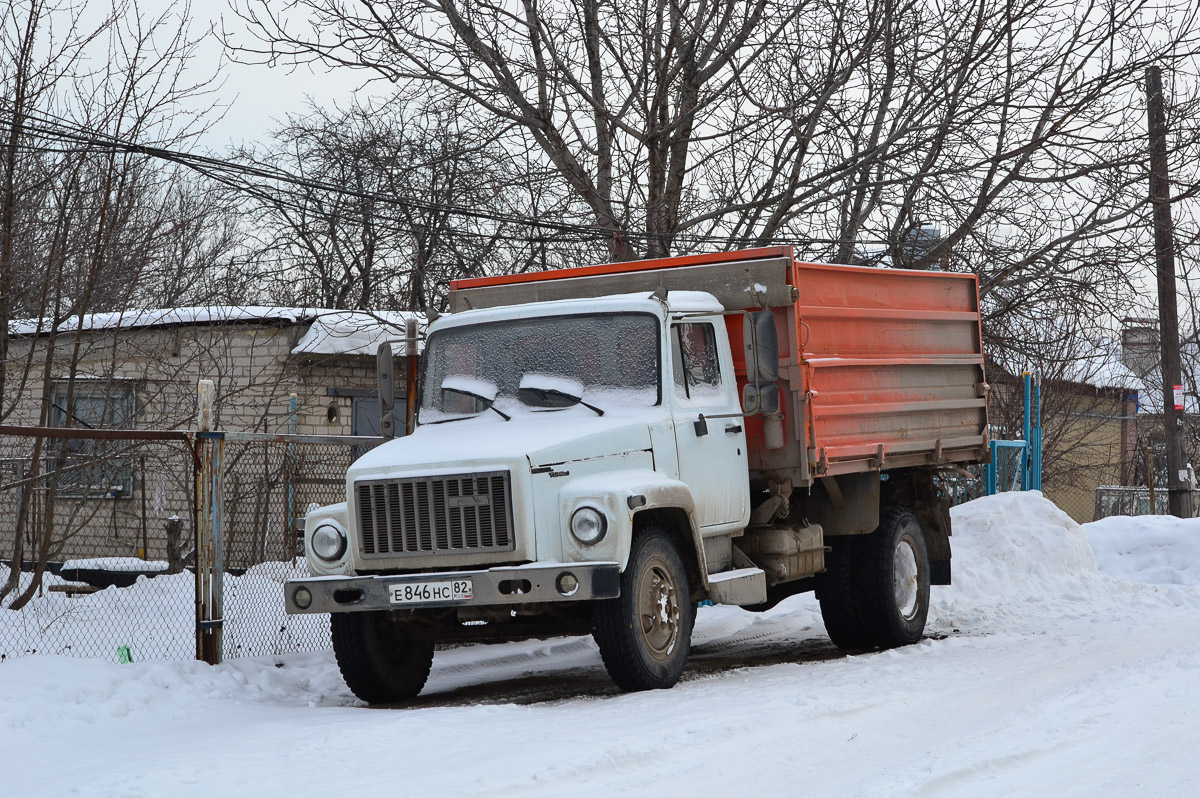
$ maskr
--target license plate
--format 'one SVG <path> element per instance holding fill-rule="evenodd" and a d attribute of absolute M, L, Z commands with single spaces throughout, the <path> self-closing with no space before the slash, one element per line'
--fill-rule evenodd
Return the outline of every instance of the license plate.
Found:
<path fill-rule="evenodd" d="M 426 582 L 397 584 L 389 587 L 389 596 L 391 604 L 400 604 L 430 602 L 470 600 L 473 595 L 472 581 L 464 579 L 439 582 Z"/>

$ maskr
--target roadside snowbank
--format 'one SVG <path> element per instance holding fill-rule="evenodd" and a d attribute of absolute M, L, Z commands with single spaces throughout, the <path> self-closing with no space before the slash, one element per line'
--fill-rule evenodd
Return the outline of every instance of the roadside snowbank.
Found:
<path fill-rule="evenodd" d="M 1031 613 L 1066 608 L 1073 597 L 1090 596 L 1103 598 L 1110 590 L 1080 526 L 1039 493 L 1006 493 L 983 498 L 952 509 L 953 586 L 933 588 L 929 630 L 943 633 L 962 628 L 994 628 L 1008 620 L 1019 621 Z"/>
<path fill-rule="evenodd" d="M 1099 560 L 1101 570 L 1112 575 L 1150 584 L 1200 586 L 1200 519 L 1184 519 L 1162 516 L 1121 517 L 1117 516 L 1084 525 L 1091 547 Z"/>

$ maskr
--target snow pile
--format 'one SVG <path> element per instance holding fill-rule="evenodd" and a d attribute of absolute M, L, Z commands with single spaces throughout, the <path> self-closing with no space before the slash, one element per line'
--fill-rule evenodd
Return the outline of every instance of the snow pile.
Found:
<path fill-rule="evenodd" d="M 671 312 L 721 313 L 724 309 L 723 305 L 710 292 L 679 290 L 670 290 L 667 296 L 667 302 Z M 765 296 L 767 288 L 757 283 L 754 288 Z"/>
<path fill-rule="evenodd" d="M 998 599 L 1021 600 L 1045 595 L 1095 589 L 1099 567 L 1082 527 L 1038 492 L 1009 492 L 979 499 L 953 509 L 954 588 L 959 597 L 987 604 Z"/>
<path fill-rule="evenodd" d="M 1145 516 L 1131 517 L 1113 516 L 1083 526 L 1103 573 L 1149 584 L 1200 586 L 1200 519 L 1182 519 L 1166 516 Z"/>
<path fill-rule="evenodd" d="M 933 588 L 929 630 L 935 634 L 971 627 L 995 631 L 1020 629 L 1034 614 L 1055 618 L 1088 617 L 1100 624 L 1106 615 L 1135 610 L 1150 611 L 1163 606 L 1200 608 L 1200 591 L 1186 589 L 1200 584 L 1200 521 L 1153 517 L 1115 517 L 1080 526 L 1037 491 L 1006 493 L 984 498 L 953 508 L 953 586 Z"/>
<path fill-rule="evenodd" d="M 133 572 L 166 571 L 168 567 L 168 563 L 164 561 L 150 561 L 132 557 L 103 557 L 101 558 L 73 559 L 63 563 L 60 569 L 65 571 L 86 570 L 99 570 L 113 572 Z"/>
<path fill-rule="evenodd" d="M 329 694 L 349 696 L 336 668 L 331 668 L 326 656 L 318 654 L 293 654 L 286 661 L 257 659 L 230 660 L 217 669 L 197 661 L 139 663 L 124 665 L 64 657 L 26 657 L 5 665 L 0 683 L 0 706 L 4 707 L 4 724 L 13 731 L 38 724 L 47 707 L 54 707 L 58 721 L 89 723 L 105 718 L 117 718 L 162 707 L 184 720 L 183 706 L 215 700 L 233 700 L 242 704 L 315 705 Z"/>

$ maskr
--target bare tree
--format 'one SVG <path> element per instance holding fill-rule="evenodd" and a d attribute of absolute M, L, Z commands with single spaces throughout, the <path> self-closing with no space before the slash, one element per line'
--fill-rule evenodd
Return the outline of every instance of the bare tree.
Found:
<path fill-rule="evenodd" d="M 181 101 L 203 99 L 207 81 L 191 81 L 183 74 L 195 45 L 186 28 L 187 6 L 173 7 L 156 16 L 142 16 L 132 4 L 117 0 L 100 15 L 80 4 L 19 0 L 0 11 L 0 78 L 3 89 L 3 171 L 0 175 L 0 422 L 10 417 L 23 395 L 40 394 L 38 424 L 79 424 L 84 381 L 92 384 L 104 374 L 90 374 L 81 381 L 78 367 L 87 345 L 84 320 L 97 310 L 124 311 L 137 299 L 140 283 L 180 227 L 170 199 L 181 191 L 179 170 L 135 153 L 97 145 L 98 139 L 136 140 L 142 144 L 168 146 L 200 133 L 199 117 L 181 112 Z M 11 554 L 14 565 L 0 591 L 0 599 L 16 594 L 9 607 L 17 610 L 37 591 L 46 562 L 62 545 L 54 509 L 69 448 L 36 438 L 28 455 L 27 484 L 36 484 L 43 508 L 35 529 L 30 511 L 31 490 L 22 490 Z M 21 360 L 11 358 L 13 325 L 18 318 L 31 319 L 38 345 L 23 347 Z M 27 554 L 37 563 L 32 581 L 19 590 L 19 566 Z M 99 418 L 118 420 L 112 407 L 98 409 Z"/>
<path fill-rule="evenodd" d="M 1054 261 L 1064 249 L 1090 244 L 1130 220 L 1142 202 L 1129 193 L 1141 177 L 1141 119 L 1127 113 L 1145 65 L 1159 62 L 1182 76 L 1193 74 L 1197 40 L 1196 11 L 1188 4 L 1091 4 L 1068 7 L 1046 0 L 975 0 L 936 7 L 910 0 L 602 4 L 593 0 L 500 3 L 460 0 L 343 3 L 336 0 L 298 0 L 284 5 L 250 1 L 239 10 L 264 45 L 229 40 L 245 55 L 355 69 L 459 103 L 525 136 L 508 146 L 530 145 L 558 175 L 591 222 L 613 232 L 609 250 L 615 256 L 656 255 L 705 243 L 707 236 L 743 241 L 793 240 L 818 257 L 852 261 L 862 240 L 901 242 L 922 222 L 937 222 L 945 235 L 923 260 L 936 263 L 954 251 L 964 265 L 988 271 L 988 284 L 1007 285 Z"/>
<path fill-rule="evenodd" d="M 608 243 L 614 258 L 667 253 L 675 233 L 689 227 L 695 174 L 709 156 L 695 145 L 721 113 L 740 104 L 744 96 L 738 79 L 765 53 L 774 35 L 781 33 L 806 5 L 734 0 L 700 4 L 643 2 L 606 4 L 593 0 L 559 3 L 410 2 L 346 4 L 321 0 L 300 0 L 281 13 L 265 2 L 241 9 L 241 14 L 270 44 L 260 54 L 365 68 L 388 80 L 414 86 L 452 105 L 466 104 L 502 128 L 511 128 L 510 147 L 530 146 L 567 186 L 583 217 L 613 234 Z"/>
<path fill-rule="evenodd" d="M 402 102 L 381 106 L 352 104 L 345 110 L 312 109 L 306 116 L 294 116 L 276 133 L 270 150 L 261 155 L 245 150 L 238 155 L 243 162 L 282 170 L 298 179 L 287 183 L 255 183 L 237 187 L 251 196 L 248 207 L 256 220 L 257 241 L 250 258 L 264 278 L 270 294 L 295 304 L 342 309 L 442 308 L 449 277 L 482 273 L 499 251 L 513 252 L 507 243 L 510 226 L 493 218 L 504 214 L 513 189 L 495 136 L 468 127 L 451 112 L 428 112 Z M 475 217 L 462 215 L 463 208 L 475 209 Z"/>

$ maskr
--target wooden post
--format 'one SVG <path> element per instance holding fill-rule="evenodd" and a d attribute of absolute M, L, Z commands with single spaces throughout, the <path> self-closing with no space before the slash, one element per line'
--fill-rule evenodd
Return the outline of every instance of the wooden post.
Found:
<path fill-rule="evenodd" d="M 1163 388 L 1163 414 L 1165 426 L 1168 504 L 1170 513 L 1178 517 L 1191 517 L 1191 497 L 1186 485 L 1186 475 L 1182 447 L 1183 410 L 1176 407 L 1175 386 L 1182 385 L 1179 345 L 1173 227 L 1171 214 L 1166 135 L 1166 126 L 1161 71 L 1159 67 L 1153 66 L 1147 69 L 1146 83 L 1150 153 L 1150 199 L 1153 209 L 1155 248 L 1157 267 L 1161 357 Z"/>

